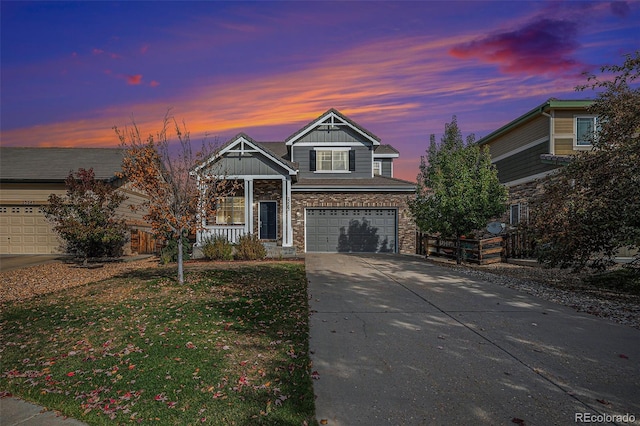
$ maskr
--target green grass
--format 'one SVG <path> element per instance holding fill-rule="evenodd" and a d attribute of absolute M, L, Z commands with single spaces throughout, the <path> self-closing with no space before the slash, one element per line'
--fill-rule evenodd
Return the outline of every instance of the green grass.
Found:
<path fill-rule="evenodd" d="M 294 263 L 270 263 L 261 265 L 194 270 L 187 273 L 186 284 L 181 286 L 174 281 L 174 268 L 160 268 L 142 271 L 20 303 L 9 303 L 2 307 L 0 327 L 0 389 L 94 425 L 133 424 L 295 425 L 314 424 L 314 402 L 308 348 L 308 306 L 304 265 Z"/>

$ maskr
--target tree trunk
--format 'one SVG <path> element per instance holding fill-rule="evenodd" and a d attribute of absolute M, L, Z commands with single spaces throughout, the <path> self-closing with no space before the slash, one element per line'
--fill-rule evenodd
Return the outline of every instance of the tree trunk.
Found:
<path fill-rule="evenodd" d="M 456 262 L 459 266 L 462 262 L 461 243 L 461 237 L 459 234 L 456 239 Z"/>
<path fill-rule="evenodd" d="M 177 261 L 178 265 L 178 280 L 179 284 L 184 284 L 183 258 L 183 238 L 182 231 L 181 229 L 179 233 L 178 242 L 177 253 L 178 257 Z"/>

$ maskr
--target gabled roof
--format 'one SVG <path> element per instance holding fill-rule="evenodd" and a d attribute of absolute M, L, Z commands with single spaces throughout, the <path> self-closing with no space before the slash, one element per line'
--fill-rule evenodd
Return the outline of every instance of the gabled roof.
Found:
<path fill-rule="evenodd" d="M 297 175 L 297 165 L 294 163 L 286 160 L 265 146 L 265 143 L 259 143 L 255 141 L 245 133 L 239 133 L 224 144 L 216 153 L 194 168 L 193 171 L 197 173 L 197 172 L 206 167 L 227 153 L 232 152 L 248 153 L 255 152 L 259 152 L 271 160 L 285 169 L 291 175 Z"/>
<path fill-rule="evenodd" d="M 578 100 L 562 100 L 551 98 L 545 102 L 510 122 L 477 141 L 480 146 L 490 142 L 496 138 L 521 125 L 529 121 L 554 109 L 585 109 L 593 103 L 593 101 L 588 99 Z"/>
<path fill-rule="evenodd" d="M 319 126 L 327 125 L 332 126 L 346 126 L 358 133 L 368 140 L 374 145 L 380 145 L 380 138 L 375 135 L 353 121 L 335 109 L 331 108 L 320 116 L 286 139 L 286 145 L 291 145 L 304 136 Z"/>
<path fill-rule="evenodd" d="M 93 169 L 96 179 L 110 181 L 117 179 L 117 173 L 121 171 L 123 156 L 123 150 L 119 148 L 53 148 L 31 147 L 0 147 L 0 180 L 4 182 L 63 182 L 68 176 L 70 172 L 77 172 L 78 168 Z"/>
<path fill-rule="evenodd" d="M 399 151 L 392 146 L 388 144 L 382 144 L 374 148 L 374 157 L 395 158 L 399 157 Z"/>

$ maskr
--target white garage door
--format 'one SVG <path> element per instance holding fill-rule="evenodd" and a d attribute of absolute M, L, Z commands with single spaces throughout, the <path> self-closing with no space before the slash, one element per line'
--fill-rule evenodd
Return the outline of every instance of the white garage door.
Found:
<path fill-rule="evenodd" d="M 306 209 L 306 252 L 397 252 L 397 209 L 341 209 Z"/>
<path fill-rule="evenodd" d="M 39 206 L 0 206 L 0 254 L 44 254 L 59 253 L 60 242 L 43 215 L 39 210 Z"/>

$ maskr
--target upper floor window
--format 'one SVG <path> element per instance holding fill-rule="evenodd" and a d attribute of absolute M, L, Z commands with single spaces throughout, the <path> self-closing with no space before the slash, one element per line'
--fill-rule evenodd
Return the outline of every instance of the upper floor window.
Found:
<path fill-rule="evenodd" d="M 574 124 L 575 128 L 575 146 L 580 147 L 587 147 L 591 146 L 597 129 L 597 118 L 594 116 L 576 116 Z"/>
<path fill-rule="evenodd" d="M 310 150 L 310 170 L 317 172 L 345 172 L 354 171 L 355 159 L 355 152 L 347 148 L 318 148 Z"/>
<path fill-rule="evenodd" d="M 382 175 L 382 162 L 380 161 L 373 161 L 373 175 Z"/>

